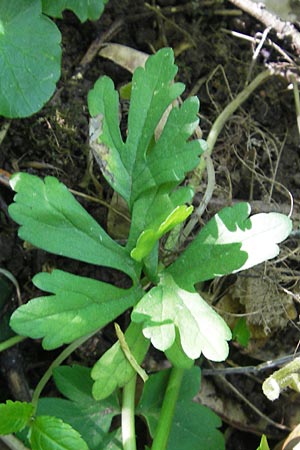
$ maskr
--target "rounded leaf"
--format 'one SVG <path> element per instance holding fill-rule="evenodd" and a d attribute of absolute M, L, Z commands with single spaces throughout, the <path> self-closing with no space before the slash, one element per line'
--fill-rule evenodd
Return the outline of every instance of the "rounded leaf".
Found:
<path fill-rule="evenodd" d="M 50 19 L 42 15 L 40 0 L 1 0 L 0 5 L 0 71 L 1 75 L 0 84 L 0 115 L 11 118 L 28 116 L 40 110 L 54 92 L 56 83 L 60 76 L 61 52 L 60 44 L 61 36 L 57 27 Z"/>

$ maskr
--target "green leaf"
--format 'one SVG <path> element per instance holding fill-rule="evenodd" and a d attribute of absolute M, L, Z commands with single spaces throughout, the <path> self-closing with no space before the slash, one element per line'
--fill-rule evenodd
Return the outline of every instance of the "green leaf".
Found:
<path fill-rule="evenodd" d="M 246 269 L 278 255 L 279 251 L 278 243 L 287 238 L 292 228 L 292 222 L 287 216 L 278 213 L 258 214 L 248 218 L 251 210 L 250 205 L 246 203 L 240 203 L 231 207 L 225 208 L 219 213 L 213 217 L 181 255 L 166 271 L 172 276 L 178 285 L 192 292 L 195 283 L 207 280 L 219 276 Z"/>
<path fill-rule="evenodd" d="M 131 315 L 133 321 L 138 323 L 143 322 L 143 333 L 145 337 L 150 339 L 154 347 L 162 351 L 167 350 L 174 344 L 177 330 L 180 335 L 180 342 L 183 350 L 190 359 L 195 359 L 199 357 L 202 352 L 206 358 L 215 361 L 221 361 L 227 358 L 228 352 L 228 346 L 227 341 L 232 338 L 230 330 L 222 318 L 196 293 L 192 293 L 179 288 L 170 275 L 164 273 L 158 286 L 151 289 L 136 306 Z"/>
<path fill-rule="evenodd" d="M 31 427 L 29 439 L 31 444 L 32 450 L 89 450 L 87 445 L 81 437 L 79 433 L 73 429 L 70 425 L 63 422 L 62 420 L 55 417 L 45 416 L 38 416 L 33 422 Z"/>
<path fill-rule="evenodd" d="M 134 279 L 136 279 L 135 265 L 126 250 L 111 239 L 102 228 L 75 199 L 65 186 L 53 177 L 46 177 L 44 181 L 37 177 L 26 173 L 18 173 L 11 178 L 11 186 L 17 193 L 14 199 L 15 203 L 9 206 L 10 216 L 20 225 L 19 236 L 23 239 L 28 241 L 34 245 L 52 253 L 72 258 L 89 263 L 111 267 L 123 271 Z"/>
<path fill-rule="evenodd" d="M 9 400 L 4 404 L 0 404 L 0 418 L 1 416 L 0 425 L 0 435 L 4 435 L 20 431 L 26 426 L 28 426 L 34 410 L 32 403 L 19 402 L 19 401 L 14 402 Z"/>
<path fill-rule="evenodd" d="M 90 376 L 90 369 L 76 365 L 71 367 L 67 366 L 62 366 L 55 369 L 54 374 L 54 379 L 59 391 L 70 400 L 66 400 L 61 398 L 43 398 L 39 400 L 37 414 L 39 415 L 50 414 L 61 419 L 70 425 L 79 432 L 87 444 L 90 450 L 97 450 L 102 447 L 109 437 L 109 431 L 111 424 L 112 418 L 120 413 L 119 403 L 116 395 L 111 396 L 104 401 L 98 402 L 92 397 L 92 380 Z"/>
<path fill-rule="evenodd" d="M 192 206 L 181 205 L 176 207 L 168 216 L 159 226 L 158 228 L 154 229 L 153 228 L 143 231 L 137 241 L 136 247 L 131 251 L 131 257 L 138 261 L 142 261 L 151 251 L 155 244 L 162 236 L 168 232 L 177 225 L 185 221 L 190 214 L 194 211 Z"/>
<path fill-rule="evenodd" d="M 38 288 L 54 294 L 50 296 L 36 298 L 18 308 L 12 316 L 10 324 L 17 333 L 34 338 L 43 338 L 43 348 L 48 349 L 53 349 L 99 329 L 104 326 L 137 302 L 143 292 L 140 288 L 121 289 L 100 281 L 74 275 L 55 269 L 51 274 L 47 273 L 40 273 L 34 277 L 33 282 Z"/>
<path fill-rule="evenodd" d="M 267 440 L 266 436 L 264 434 L 261 439 L 261 441 L 259 447 L 258 446 L 257 450 L 270 450 Z"/>
<path fill-rule="evenodd" d="M 169 186 L 164 186 L 158 189 L 152 189 L 141 195 L 135 202 L 133 207 L 130 232 L 126 248 L 131 251 L 137 244 L 137 240 L 145 230 L 157 230 L 172 214 L 178 207 L 184 211 L 189 211 L 184 204 L 189 202 L 192 200 L 194 193 L 189 187 L 179 188 L 170 193 L 170 189 Z"/>
<path fill-rule="evenodd" d="M 93 386 L 93 395 L 95 399 L 100 400 L 109 396 L 116 388 L 121 387 L 128 383 L 135 373 L 135 371 L 125 356 L 120 346 L 119 342 L 116 342 L 95 364 L 92 370 L 91 375 L 95 382 Z M 149 345 L 149 341 L 143 337 L 141 326 L 133 323 L 131 323 L 125 333 L 125 338 L 130 350 L 139 365 L 141 364 L 147 352 Z"/>
<path fill-rule="evenodd" d="M 232 334 L 232 339 L 236 339 L 239 344 L 245 347 L 247 347 L 250 337 L 250 331 L 247 325 L 247 320 L 243 317 L 239 318 L 236 324 L 233 329 Z"/>
<path fill-rule="evenodd" d="M 43 12 L 48 15 L 54 17 L 58 18 L 62 18 L 62 12 L 67 9 L 73 11 L 77 16 L 81 22 L 85 22 L 87 19 L 92 20 L 98 20 L 102 13 L 104 9 L 105 4 L 107 4 L 109 0 L 54 0 L 42 0 Z"/>
<path fill-rule="evenodd" d="M 221 426 L 221 422 L 217 415 L 203 405 L 191 402 L 199 390 L 200 380 L 200 372 L 198 367 L 194 367 L 185 372 L 175 411 L 174 417 L 167 448 L 169 450 L 193 450 L 197 449 L 214 450 L 224 450 L 225 448 L 223 435 L 216 429 Z M 145 385 L 140 401 L 137 407 L 137 413 L 143 415 L 147 422 L 152 437 L 154 436 L 160 414 L 162 403 L 168 380 L 170 371 L 166 370 L 151 376 Z"/>
<path fill-rule="evenodd" d="M 151 189 L 167 184 L 174 188 L 183 181 L 185 174 L 197 165 L 199 156 L 203 148 L 200 141 L 187 142 L 198 124 L 197 112 L 200 104 L 195 96 L 185 101 L 181 107 L 172 109 L 159 139 L 155 142 L 154 137 L 156 128 L 163 114 L 172 101 L 182 93 L 184 85 L 172 82 L 178 69 L 174 64 L 174 57 L 171 49 L 162 49 L 155 55 L 149 57 L 144 68 L 140 67 L 135 70 L 132 82 L 131 99 L 128 120 L 128 135 L 125 143 L 123 142 L 118 124 L 118 95 L 111 80 L 105 76 L 99 79 L 89 94 L 88 100 L 90 115 L 95 118 L 100 115 L 101 123 L 97 133 L 92 136 L 90 141 L 97 160 L 107 180 L 111 185 L 127 202 L 131 211 L 136 199 L 143 193 Z"/>
<path fill-rule="evenodd" d="M 28 116 L 38 111 L 49 99 L 55 90 L 56 84 L 60 76 L 61 50 L 60 44 L 61 38 L 60 32 L 54 23 L 42 14 L 40 0 L 1 0 L 0 5 L 0 71 L 1 75 L 0 90 L 0 115 L 11 118 Z"/>

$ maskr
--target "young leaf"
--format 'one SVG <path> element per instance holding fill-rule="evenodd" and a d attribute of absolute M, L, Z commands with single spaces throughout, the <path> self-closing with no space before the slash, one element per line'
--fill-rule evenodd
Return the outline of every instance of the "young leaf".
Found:
<path fill-rule="evenodd" d="M 100 281 L 78 276 L 55 269 L 52 273 L 40 273 L 33 278 L 33 282 L 37 287 L 54 295 L 36 298 L 18 308 L 12 316 L 10 324 L 17 333 L 34 338 L 43 338 L 43 345 L 45 349 L 53 349 L 99 329 L 104 326 L 137 302 L 139 298 L 143 295 L 143 291 L 137 287 L 122 289 Z"/>
<path fill-rule="evenodd" d="M 4 435 L 20 431 L 26 426 L 28 426 L 34 410 L 32 403 L 19 402 L 19 401 L 14 402 L 9 400 L 4 404 L 0 404 L 0 435 Z"/>
<path fill-rule="evenodd" d="M 210 220 L 193 241 L 175 262 L 167 268 L 167 272 L 171 275 L 179 286 L 192 291 L 195 283 L 203 281 L 219 276 L 246 269 L 278 255 L 279 251 L 278 243 L 287 238 L 292 228 L 292 222 L 287 216 L 278 213 L 258 214 L 248 218 L 251 210 L 250 205 L 246 203 L 241 203 L 224 209 Z"/>
<path fill-rule="evenodd" d="M 59 31 L 55 24 L 42 14 L 40 0 L 1 0 L 0 5 L 0 68 L 1 78 L 0 101 L 0 115 L 11 118 L 28 116 L 41 109 L 54 92 L 56 84 L 60 76 L 61 50 L 60 44 L 61 36 Z"/>
<path fill-rule="evenodd" d="M 261 441 L 259 447 L 258 446 L 257 450 L 270 450 L 267 440 L 266 436 L 264 434 L 261 439 Z"/>
<path fill-rule="evenodd" d="M 219 417 L 205 406 L 191 402 L 199 390 L 200 380 L 200 372 L 198 367 L 193 367 L 192 369 L 185 372 L 175 411 L 174 417 L 167 448 L 169 450 L 192 450 L 196 449 L 215 450 L 224 450 L 225 448 L 223 435 L 216 429 L 222 425 Z M 162 403 L 169 376 L 169 370 L 165 370 L 151 376 L 144 387 L 143 393 L 137 408 L 137 413 L 143 415 L 147 422 L 152 437 L 155 436 L 155 432 L 159 418 Z"/>
<path fill-rule="evenodd" d="M 180 335 L 180 340 L 182 348 L 186 355 L 191 359 L 197 359 L 202 352 L 205 357 L 214 361 L 221 361 L 227 358 L 228 352 L 228 346 L 227 341 L 231 339 L 231 334 L 230 330 L 222 318 L 196 293 L 192 293 L 179 288 L 170 275 L 166 274 L 161 277 L 160 284 L 149 291 L 136 306 L 131 315 L 132 320 L 138 323 L 143 322 L 143 333 L 146 338 L 150 338 L 153 345 L 159 350 L 164 351 L 170 348 L 174 343 L 177 329 Z"/>
<path fill-rule="evenodd" d="M 137 261 L 142 261 L 152 250 L 155 244 L 162 236 L 168 232 L 177 225 L 185 221 L 192 212 L 193 208 L 192 206 L 181 205 L 176 207 L 160 225 L 156 229 L 150 228 L 143 231 L 137 241 L 136 247 L 131 251 L 131 257 Z"/>
<path fill-rule="evenodd" d="M 185 101 L 181 107 L 172 109 L 162 133 L 157 142 L 154 141 L 155 130 L 163 114 L 172 101 L 182 93 L 184 86 L 179 83 L 172 83 L 178 68 L 174 64 L 173 53 L 171 49 L 162 49 L 155 55 L 149 57 L 144 68 L 139 67 L 134 73 L 132 82 L 131 99 L 128 120 L 128 135 L 125 143 L 123 142 L 118 124 L 118 95 L 114 88 L 112 81 L 106 77 L 100 78 L 96 83 L 93 90 L 89 93 L 88 101 L 90 114 L 94 117 L 100 115 L 103 123 L 92 141 L 93 150 L 105 177 L 111 185 L 126 201 L 131 211 L 136 199 L 143 193 L 151 189 L 167 184 L 174 187 L 184 179 L 185 174 L 197 165 L 199 156 L 202 151 L 202 144 L 198 141 L 187 142 L 198 124 L 197 114 L 199 103 L 195 96 Z"/>
<path fill-rule="evenodd" d="M 117 341 L 96 363 L 93 368 L 91 374 L 92 377 L 95 381 L 93 388 L 93 395 L 95 399 L 100 400 L 109 396 L 116 388 L 124 386 L 132 378 L 135 373 L 135 371 L 129 362 L 121 349 L 119 341 Z M 138 364 L 141 364 L 147 352 L 149 345 L 149 341 L 143 337 L 141 326 L 133 323 L 131 323 L 125 333 L 125 338 L 130 350 Z"/>
<path fill-rule="evenodd" d="M 15 202 L 9 207 L 9 212 L 12 218 L 20 225 L 19 236 L 36 246 L 53 253 L 65 256 L 89 263 L 111 267 L 123 271 L 134 279 L 136 279 L 134 264 L 126 250 L 111 239 L 101 227 L 75 199 L 65 186 L 53 177 L 46 177 L 44 181 L 37 177 L 26 173 L 18 173 L 11 178 L 11 186 L 17 193 L 14 198 Z"/>
<path fill-rule="evenodd" d="M 31 444 L 32 450 L 89 450 L 87 445 L 78 432 L 73 429 L 70 425 L 63 422 L 62 420 L 55 417 L 45 416 L 38 416 L 32 423 L 29 438 Z"/>
<path fill-rule="evenodd" d="M 90 369 L 76 365 L 71 367 L 67 366 L 62 366 L 55 369 L 54 374 L 54 380 L 60 392 L 68 398 L 68 400 L 60 398 L 43 398 L 39 400 L 37 414 L 42 415 L 46 414 L 54 416 L 61 419 L 70 425 L 81 435 L 87 444 L 90 450 L 95 450 L 102 449 L 109 435 L 109 431 L 113 417 L 120 414 L 120 409 L 117 396 L 116 394 L 100 402 L 95 401 L 92 395 L 92 380 L 90 377 Z"/>
<path fill-rule="evenodd" d="M 73 11 L 77 16 L 81 22 L 85 22 L 87 19 L 92 20 L 98 20 L 101 15 L 108 0 L 89 0 L 88 2 L 85 0 L 56 0 L 55 2 L 52 0 L 42 0 L 42 4 L 43 12 L 51 17 L 62 18 L 62 12 L 67 9 Z"/>

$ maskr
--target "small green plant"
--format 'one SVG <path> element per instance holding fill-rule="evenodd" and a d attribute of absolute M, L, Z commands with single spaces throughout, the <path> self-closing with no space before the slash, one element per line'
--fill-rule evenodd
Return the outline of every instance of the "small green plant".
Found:
<path fill-rule="evenodd" d="M 219 429 L 221 421 L 210 409 L 191 401 L 200 387 L 201 369 L 193 363 L 202 355 L 212 361 L 223 361 L 227 356 L 231 331 L 225 322 L 196 290 L 195 285 L 215 277 L 243 270 L 278 255 L 278 244 L 288 236 L 292 226 L 289 218 L 278 213 L 258 214 L 249 218 L 250 208 L 247 202 L 223 209 L 205 225 L 191 243 L 176 257 L 177 251 L 172 254 L 169 239 L 167 250 L 160 239 L 169 232 L 173 233 L 173 242 L 179 242 L 180 225 L 192 214 L 193 189 L 183 184 L 187 173 L 197 168 L 206 151 L 205 141 L 190 139 L 198 123 L 199 99 L 192 97 L 172 109 L 161 132 L 157 134 L 157 127 L 166 110 L 184 90 L 184 84 L 173 81 L 177 71 L 171 49 L 163 49 L 148 59 L 145 68 L 136 69 L 132 80 L 127 139 L 123 141 L 119 127 L 118 95 L 110 78 L 101 76 L 89 94 L 88 105 L 92 118 L 91 145 L 107 181 L 126 202 L 131 218 L 130 228 L 126 246 L 121 246 L 85 211 L 63 184 L 53 177 L 40 178 L 24 173 L 14 174 L 10 184 L 17 193 L 9 211 L 12 218 L 20 225 L 19 237 L 44 250 L 88 263 L 117 269 L 131 278 L 131 288 L 123 289 L 101 281 L 80 276 L 56 269 L 49 273 L 38 273 L 32 281 L 38 288 L 51 294 L 30 300 L 15 311 L 10 322 L 12 329 L 21 336 L 42 339 L 43 348 L 50 350 L 68 344 L 51 365 L 36 387 L 31 403 L 11 402 L 0 405 L 0 434 L 27 432 L 24 443 L 35 450 L 71 449 L 136 449 L 135 415 L 142 416 L 147 423 L 152 441 L 151 450 L 224 449 L 224 439 Z M 61 365 L 73 350 L 131 307 L 131 321 L 127 329 L 122 331 L 116 324 L 116 342 L 91 368 Z M 151 343 L 168 358 L 173 368 L 147 376 L 141 365 Z M 43 388 L 52 375 L 59 390 L 66 398 L 39 398 Z M 145 383 L 139 402 L 134 404 L 137 373 Z M 121 414 L 121 428 L 110 429 L 112 418 Z"/>
<path fill-rule="evenodd" d="M 0 70 L 1 74 L 0 87 L 0 115 L 11 118 L 28 116 L 38 111 L 49 100 L 53 93 L 60 75 L 61 61 L 61 34 L 55 23 L 46 16 L 61 17 L 63 9 L 71 9 L 83 23 L 88 19 L 95 20 L 99 18 L 108 0 L 92 0 L 88 2 L 81 0 L 58 0 L 54 1 L 46 0 L 1 0 L 0 5 Z"/>

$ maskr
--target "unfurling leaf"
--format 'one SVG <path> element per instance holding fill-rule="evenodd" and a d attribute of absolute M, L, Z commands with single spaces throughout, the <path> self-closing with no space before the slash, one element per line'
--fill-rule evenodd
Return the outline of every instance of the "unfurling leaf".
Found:
<path fill-rule="evenodd" d="M 143 322 L 143 333 L 145 337 L 151 339 L 153 346 L 160 350 L 164 351 L 170 348 L 174 344 L 177 330 L 180 336 L 180 342 L 183 350 L 190 359 L 197 359 L 202 352 L 205 357 L 214 361 L 221 361 L 227 358 L 228 352 L 228 345 L 227 341 L 231 339 L 231 331 L 221 317 L 201 298 L 199 294 L 186 291 L 178 287 L 170 275 L 166 274 L 162 275 L 160 284 L 149 291 L 136 306 L 133 311 L 131 316 L 133 321 L 139 323 Z"/>

